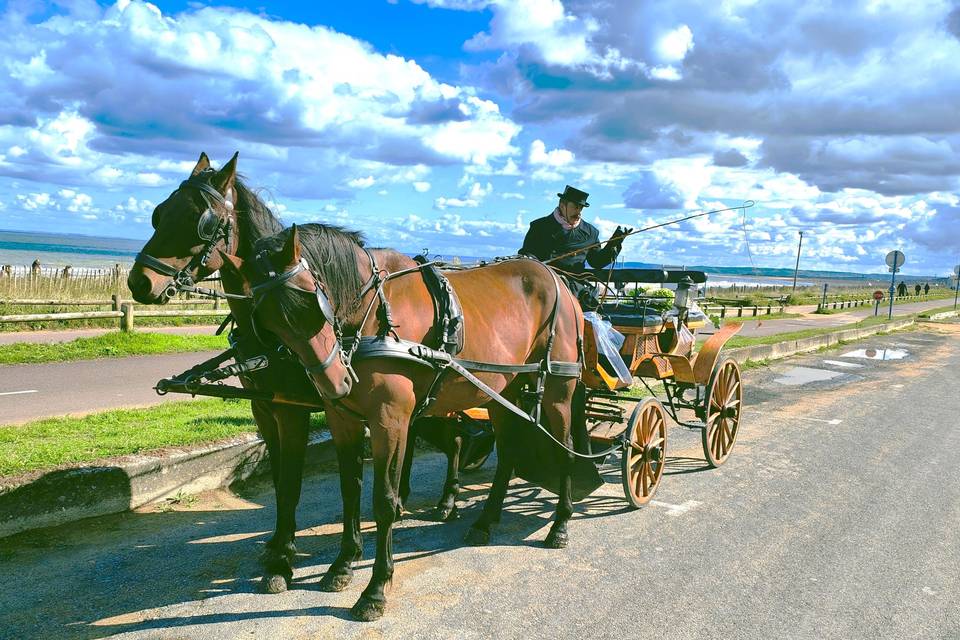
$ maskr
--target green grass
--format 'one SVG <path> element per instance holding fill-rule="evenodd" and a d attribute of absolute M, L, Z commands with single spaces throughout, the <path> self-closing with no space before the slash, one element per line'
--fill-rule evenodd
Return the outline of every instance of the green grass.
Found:
<path fill-rule="evenodd" d="M 72 341 L 52 344 L 20 343 L 0 346 L 0 364 L 41 363 L 130 356 L 226 349 L 228 345 L 226 336 L 202 335 L 192 335 L 186 336 L 144 332 L 134 332 L 126 333 L 118 331 L 91 338 L 79 338 Z"/>
<path fill-rule="evenodd" d="M 177 401 L 149 408 L 116 410 L 75 418 L 70 417 L 39 420 L 21 425 L 0 427 L 0 476 L 9 476 L 90 462 L 108 458 L 221 440 L 256 431 L 248 401 L 225 401 L 217 399 Z M 314 414 L 312 428 L 320 428 L 326 423 L 322 414 Z"/>
<path fill-rule="evenodd" d="M 795 340 L 851 329 L 868 327 L 878 325 L 887 322 L 886 317 L 870 317 L 860 321 L 839 326 L 815 328 L 791 332 L 775 334 L 764 336 L 749 337 L 735 336 L 726 343 L 726 348 L 733 348 L 777 343 L 785 341 Z"/>
<path fill-rule="evenodd" d="M 917 317 L 926 318 L 939 313 L 954 311 L 955 309 L 953 305 L 941 307 L 924 311 Z M 957 309 L 960 309 L 958 306 Z"/>

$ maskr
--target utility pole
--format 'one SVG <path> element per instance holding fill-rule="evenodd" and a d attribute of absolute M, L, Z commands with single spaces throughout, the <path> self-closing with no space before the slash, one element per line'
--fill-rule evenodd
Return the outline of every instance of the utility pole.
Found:
<path fill-rule="evenodd" d="M 797 284 L 797 280 L 799 265 L 800 255 L 802 246 L 803 232 L 802 229 L 799 233 L 799 242 L 796 263 L 794 276 L 793 281 L 793 293 L 795 293 L 796 288 Z"/>

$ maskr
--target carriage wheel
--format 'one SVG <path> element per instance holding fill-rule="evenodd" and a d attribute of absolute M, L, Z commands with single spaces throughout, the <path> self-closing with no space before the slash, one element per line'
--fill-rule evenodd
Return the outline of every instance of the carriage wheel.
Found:
<path fill-rule="evenodd" d="M 721 361 L 715 368 L 707 387 L 704 411 L 705 417 L 705 426 L 701 433 L 704 455 L 709 466 L 715 468 L 724 463 L 732 451 L 737 436 L 740 421 L 742 401 L 741 373 L 738 364 L 732 359 L 728 358 Z"/>
<path fill-rule="evenodd" d="M 625 445 L 622 457 L 622 479 L 625 496 L 632 507 L 639 508 L 650 501 L 658 488 L 662 475 L 665 458 L 667 421 L 663 407 L 656 398 L 647 398 L 636 406 L 629 419 L 625 436 Z"/>

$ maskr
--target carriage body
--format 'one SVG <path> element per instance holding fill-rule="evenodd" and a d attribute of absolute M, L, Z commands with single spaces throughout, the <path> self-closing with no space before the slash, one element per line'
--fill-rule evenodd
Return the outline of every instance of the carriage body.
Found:
<path fill-rule="evenodd" d="M 608 363 L 598 351 L 591 322 L 585 322 L 583 383 L 586 387 L 585 419 L 591 444 L 600 448 L 619 443 L 624 447 L 621 461 L 624 489 L 628 502 L 638 507 L 652 499 L 662 476 L 667 440 L 667 414 L 680 425 L 700 430 L 704 456 L 709 466 L 716 467 L 726 461 L 734 445 L 740 421 L 742 390 L 739 367 L 733 358 L 720 358 L 721 347 L 742 328 L 738 323 L 728 324 L 717 330 L 696 350 L 696 332 L 707 324 L 707 317 L 683 307 L 664 311 L 656 304 L 665 299 L 640 293 L 640 283 L 678 283 L 687 278 L 697 284 L 706 282 L 704 272 L 679 270 L 617 269 L 594 272 L 598 281 L 607 283 L 599 313 L 625 338 L 618 352 L 632 375 L 630 384 L 613 374 Z M 632 399 L 631 385 L 637 378 L 650 394 L 631 407 L 627 401 Z M 680 410 L 693 411 L 694 420 L 684 420 Z M 650 383 L 662 385 L 662 394 L 655 393 Z"/>

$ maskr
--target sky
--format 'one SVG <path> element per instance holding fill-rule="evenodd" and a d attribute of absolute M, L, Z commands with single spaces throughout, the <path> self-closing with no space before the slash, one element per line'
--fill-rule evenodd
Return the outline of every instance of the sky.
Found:
<path fill-rule="evenodd" d="M 706 210 L 753 205 L 638 234 L 626 240 L 621 258 L 664 265 L 793 267 L 802 230 L 801 268 L 883 273 L 885 254 L 896 248 L 906 253 L 905 274 L 946 275 L 960 260 L 960 2 L 681 0 L 353 0 L 348 2 L 119 2 L 15 0 L 0 3 L 0 229 L 61 232 L 143 239 L 151 236 L 150 213 L 188 174 L 202 151 L 220 166 L 239 150 L 239 172 L 286 223 L 325 222 L 363 231 L 370 245 L 445 256 L 484 257 L 515 254 L 531 221 L 551 213 L 565 184 L 591 193 L 585 216 L 607 238 L 617 225 L 641 228 Z"/>

